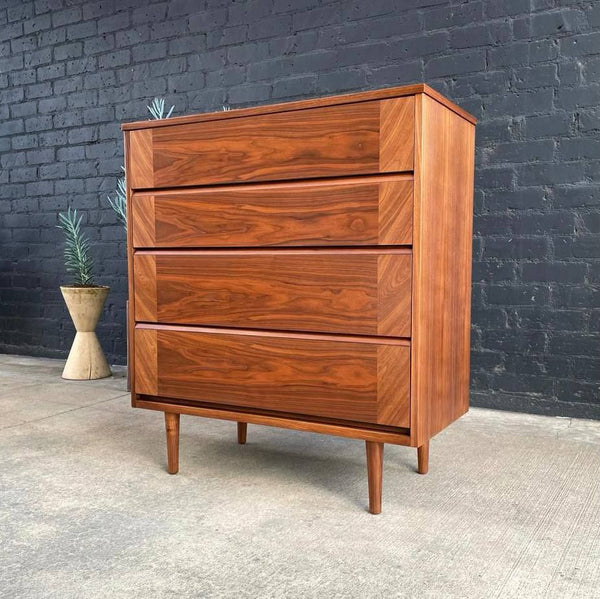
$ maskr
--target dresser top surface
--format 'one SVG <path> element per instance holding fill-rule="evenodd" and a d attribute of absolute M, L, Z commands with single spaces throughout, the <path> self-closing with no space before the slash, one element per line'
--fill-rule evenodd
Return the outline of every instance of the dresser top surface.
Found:
<path fill-rule="evenodd" d="M 121 126 L 123 131 L 153 128 L 212 121 L 293 111 L 321 107 L 393 98 L 421 94 L 426 94 L 439 102 L 466 120 L 474 124 L 478 121 L 474 117 L 438 92 L 425 84 L 416 84 L 406 86 L 396 87 L 318 98 L 282 103 L 265 105 L 231 110 L 182 116 L 159 120 L 149 120 L 126 123 Z"/>

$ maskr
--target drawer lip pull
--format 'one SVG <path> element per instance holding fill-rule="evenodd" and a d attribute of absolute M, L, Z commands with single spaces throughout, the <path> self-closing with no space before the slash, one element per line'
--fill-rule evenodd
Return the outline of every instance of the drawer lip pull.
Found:
<path fill-rule="evenodd" d="M 138 321 L 135 325 L 135 329 L 144 329 L 185 332 L 214 333 L 228 335 L 239 335 L 259 337 L 293 338 L 298 339 L 335 341 L 353 343 L 402 346 L 410 347 L 411 343 L 410 338 L 386 336 L 358 335 L 331 333 L 313 333 L 297 331 L 225 327 L 194 325 L 186 325 L 144 322 Z"/>
<path fill-rule="evenodd" d="M 244 181 L 236 182 L 198 184 L 188 185 L 181 185 L 170 187 L 159 187 L 137 188 L 131 190 L 131 194 L 134 199 L 138 195 L 188 195 L 192 193 L 207 194 L 218 192 L 231 192 L 243 190 L 255 190 L 259 191 L 298 188 L 325 187 L 334 186 L 374 184 L 389 182 L 414 182 L 414 170 L 405 170 L 385 173 L 361 174 L 279 180 Z"/>
<path fill-rule="evenodd" d="M 228 247 L 222 248 L 147 248 L 135 250 L 134 255 L 179 256 L 221 256 L 225 254 L 236 256 L 281 255 L 336 255 L 345 254 L 368 255 L 412 255 L 412 248 L 408 246 L 358 246 L 356 247 L 315 247 L 279 248 L 253 248 L 249 247 L 241 248 L 232 248 Z"/>

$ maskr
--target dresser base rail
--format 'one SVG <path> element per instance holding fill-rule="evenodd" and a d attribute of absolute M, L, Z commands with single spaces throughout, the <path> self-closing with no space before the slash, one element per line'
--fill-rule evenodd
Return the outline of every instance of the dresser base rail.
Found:
<path fill-rule="evenodd" d="M 331 435 L 399 445 L 410 446 L 410 435 L 408 429 L 398 429 L 398 432 L 387 430 L 378 430 L 349 424 L 326 422 L 291 416 L 273 415 L 246 411 L 242 409 L 228 409 L 220 407 L 213 407 L 190 405 L 150 399 L 145 399 L 152 396 L 141 396 L 133 401 L 133 407 L 148 409 L 176 414 L 182 414 L 189 415 L 284 428 Z"/>

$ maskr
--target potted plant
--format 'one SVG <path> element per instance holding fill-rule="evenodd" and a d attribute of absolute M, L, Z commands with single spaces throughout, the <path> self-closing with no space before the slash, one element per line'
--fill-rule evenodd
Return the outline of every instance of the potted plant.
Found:
<path fill-rule="evenodd" d="M 112 374 L 95 332 L 99 318 L 109 291 L 109 287 L 96 285 L 93 279 L 93 261 L 89 253 L 90 243 L 81 229 L 82 216 L 77 217 L 77 211 L 69 208 L 67 213 L 59 213 L 59 227 L 64 231 L 65 237 L 64 257 L 66 270 L 73 275 L 73 284 L 61 286 L 61 291 L 74 325 L 77 331 L 62 375 L 64 379 L 79 380 L 87 380 L 105 378 Z"/>

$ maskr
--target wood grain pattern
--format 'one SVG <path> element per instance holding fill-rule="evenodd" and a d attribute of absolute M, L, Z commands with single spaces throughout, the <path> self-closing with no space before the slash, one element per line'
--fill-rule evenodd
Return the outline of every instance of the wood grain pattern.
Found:
<path fill-rule="evenodd" d="M 380 169 L 380 110 L 379 101 L 318 108 L 293 113 L 285 112 L 268 115 L 167 127 L 149 130 L 152 137 L 152 163 L 153 181 L 146 175 L 146 146 L 142 157 L 137 144 L 133 144 L 131 150 L 135 162 L 145 164 L 142 174 L 135 168 L 131 174 L 130 185 L 134 188 L 189 186 L 231 182 L 265 181 L 367 174 L 390 171 Z M 385 160 L 383 165 L 398 166 L 397 162 Z"/>
<path fill-rule="evenodd" d="M 414 96 L 404 98 L 384 100 L 380 102 L 380 155 L 379 164 L 381 172 L 408 171 L 413 171 L 415 133 L 415 101 Z"/>
<path fill-rule="evenodd" d="M 157 212 L 155 204 L 155 194 L 132 193 L 132 206 L 131 217 L 129 220 L 132 231 L 133 247 L 155 247 L 157 238 L 156 229 L 157 220 Z M 189 228 L 185 217 L 185 213 L 190 204 L 188 201 L 179 206 L 181 213 L 179 218 L 184 226 L 187 233 L 194 231 L 193 225 Z M 167 231 L 171 228 L 170 223 L 166 222 L 163 226 Z M 187 235 L 184 233 L 181 237 L 184 239 Z M 178 243 L 172 243 L 173 247 Z"/>
<path fill-rule="evenodd" d="M 409 336 L 411 328 L 411 298 L 412 260 L 405 258 L 400 260 L 395 254 L 382 254 L 377 257 L 377 325 L 376 334 L 383 335 Z"/>
<path fill-rule="evenodd" d="M 134 344 L 135 378 L 132 382 L 137 391 L 138 384 L 141 392 L 153 395 L 158 394 L 158 381 L 157 374 L 158 370 L 157 331 L 150 329 L 134 329 L 135 333 L 130 340 Z"/>
<path fill-rule="evenodd" d="M 406 429 L 398 429 L 398 433 L 387 430 L 378 430 L 359 425 L 354 425 L 319 421 L 308 416 L 296 416 L 291 414 L 282 416 L 249 409 L 247 410 L 221 407 L 217 408 L 162 401 L 158 398 L 150 398 L 146 395 L 141 398 L 135 398 L 134 407 L 164 412 L 169 411 L 190 415 L 233 421 L 238 421 L 242 416 L 247 423 L 268 426 L 273 426 L 307 432 L 333 435 L 337 436 L 406 446 L 410 445 L 410 437 Z"/>
<path fill-rule="evenodd" d="M 383 345 L 378 347 L 377 376 L 379 411 L 380 418 L 384 421 L 403 423 L 398 425 L 410 429 L 410 396 L 408 392 L 402 394 L 398 391 L 404 388 L 406 373 L 410 373 L 410 352 L 398 352 L 395 346 Z"/>
<path fill-rule="evenodd" d="M 412 84 L 412 85 L 393 87 L 303 100 L 274 104 L 270 104 L 245 108 L 175 117 L 166 120 L 142 121 L 121 124 L 123 130 L 170 127 L 175 125 L 231 119 L 243 117 L 271 114 L 279 112 L 303 110 L 311 108 L 369 101 L 424 94 L 428 95 L 469 122 L 476 124 L 477 119 L 460 107 L 426 84 Z"/>
<path fill-rule="evenodd" d="M 147 130 L 136 130 L 130 132 L 129 151 L 131 158 L 128 171 L 127 184 L 132 188 L 149 188 L 154 186 L 154 168 L 153 145 L 153 131 L 149 129 Z"/>
<path fill-rule="evenodd" d="M 157 302 L 157 268 L 155 256 L 134 254 L 133 260 L 134 264 L 134 278 L 135 312 L 137 321 L 156 321 L 158 317 Z"/>
<path fill-rule="evenodd" d="M 428 96 L 417 98 L 417 141 L 416 145 L 413 284 L 412 345 L 411 372 L 412 396 L 411 435 L 413 444 L 419 446 L 468 410 L 469 396 L 469 364 L 473 178 L 474 152 L 474 126 Z"/>
<path fill-rule="evenodd" d="M 137 248 L 169 247 L 228 247 L 362 245 L 409 245 L 412 240 L 413 181 L 411 175 L 394 175 L 352 179 L 322 180 L 312 182 L 238 185 L 146 193 L 142 192 L 133 194 L 133 244 Z"/>
<path fill-rule="evenodd" d="M 413 198 L 414 182 L 405 180 L 389 181 L 382 182 L 379 188 L 379 244 L 386 245 L 412 245 L 413 215 Z"/>
<path fill-rule="evenodd" d="M 409 372 L 402 370 L 410 350 L 407 346 L 394 344 L 331 340 L 327 337 L 307 339 L 272 335 L 266 332 L 241 335 L 236 331 L 226 330 L 207 332 L 201 329 L 141 328 L 139 324 L 136 328 L 136 346 L 147 342 L 149 330 L 156 335 L 158 360 L 155 378 L 138 368 L 136 385 L 137 393 L 287 412 L 399 427 L 405 427 L 408 413 L 391 415 L 386 402 L 391 401 L 403 404 L 409 392 Z M 378 348 L 388 345 L 394 357 L 381 372 L 398 382 L 394 397 L 378 397 Z"/>
<path fill-rule="evenodd" d="M 409 250 L 351 251 L 340 250 L 307 251 L 303 250 L 239 251 L 198 251 L 158 253 L 137 252 L 134 257 L 136 312 L 138 321 L 300 331 L 409 337 L 411 320 L 411 256 Z"/>

